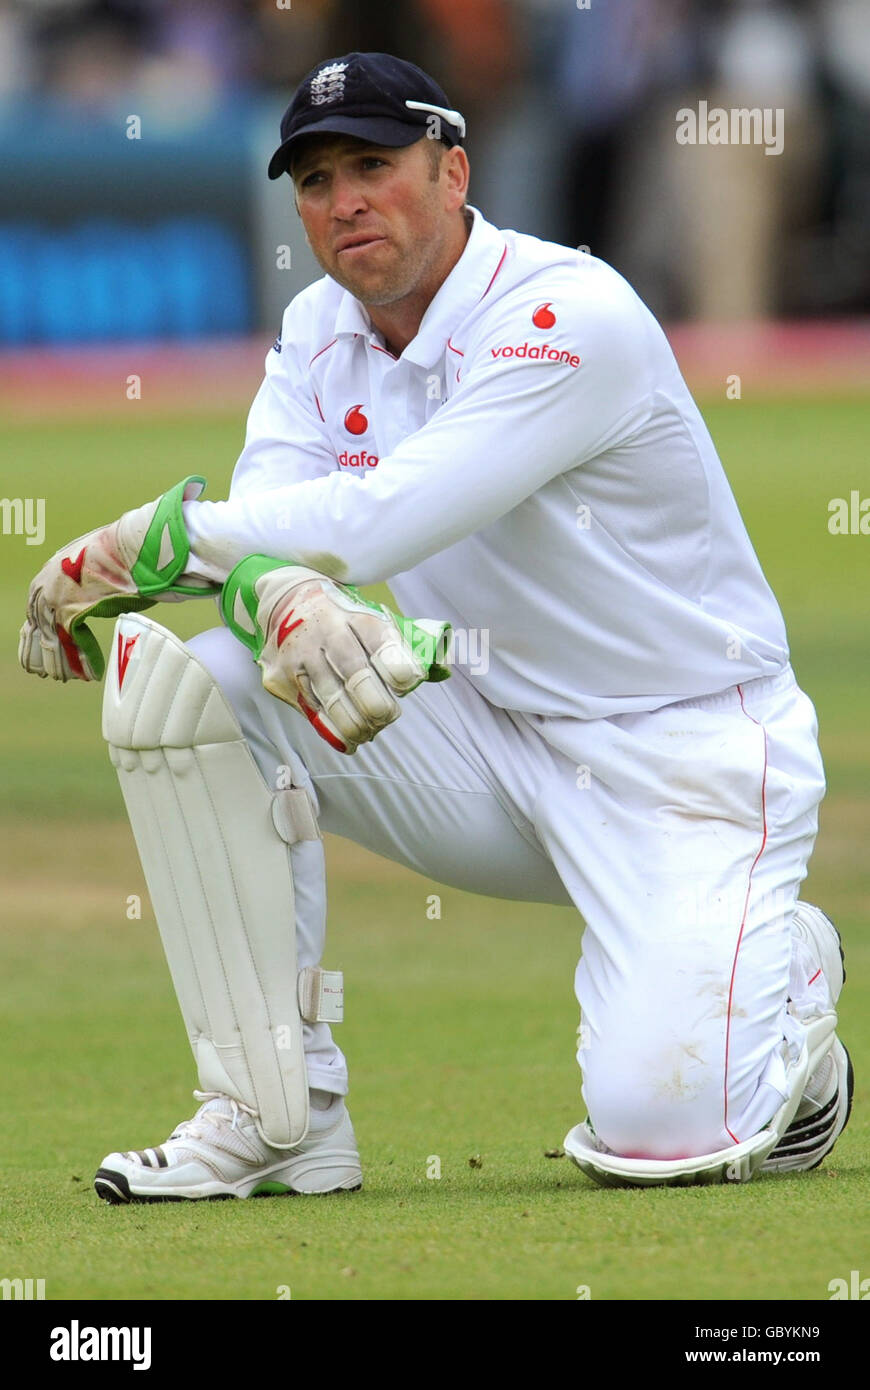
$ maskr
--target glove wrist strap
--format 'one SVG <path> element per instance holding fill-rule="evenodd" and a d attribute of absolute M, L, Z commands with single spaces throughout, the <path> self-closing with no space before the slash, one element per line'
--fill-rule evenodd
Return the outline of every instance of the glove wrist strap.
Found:
<path fill-rule="evenodd" d="M 298 569 L 302 578 L 325 578 L 317 573 L 291 560 L 280 560 L 262 555 L 251 555 L 239 562 L 228 575 L 221 592 L 220 607 L 225 623 L 238 639 L 252 651 L 258 661 L 267 640 L 258 618 L 259 600 L 255 587 L 263 576 L 277 569 Z M 394 622 L 419 661 L 425 673 L 424 679 L 434 682 L 448 679 L 450 672 L 445 659 L 451 633 L 450 624 L 434 620 L 413 620 L 365 597 L 356 586 L 336 583 L 336 601 L 351 611 L 355 609 L 368 609 Z"/>
<path fill-rule="evenodd" d="M 262 555 L 251 555 L 242 560 L 232 569 L 223 585 L 220 598 L 220 609 L 224 622 L 237 638 L 253 652 L 255 659 L 259 659 L 265 644 L 266 637 L 258 621 L 259 600 L 255 589 L 256 584 L 263 575 L 277 569 L 286 567 L 293 562 L 275 559 Z"/>
<path fill-rule="evenodd" d="M 206 480 L 198 475 L 190 475 L 168 490 L 159 500 L 140 547 L 138 555 L 131 567 L 131 577 L 141 596 L 147 598 L 167 593 L 173 593 L 186 596 L 202 596 L 204 585 L 194 586 L 178 583 L 186 569 L 190 554 L 190 544 L 184 520 L 182 503 L 197 499 L 206 487 Z"/>

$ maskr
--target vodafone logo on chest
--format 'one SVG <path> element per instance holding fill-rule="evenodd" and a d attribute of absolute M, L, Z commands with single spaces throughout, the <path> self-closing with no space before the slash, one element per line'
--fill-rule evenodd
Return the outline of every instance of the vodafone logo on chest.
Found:
<path fill-rule="evenodd" d="M 344 419 L 344 426 L 348 433 L 357 436 L 364 434 L 368 430 L 369 424 L 367 417 L 363 414 L 362 407 L 362 403 L 350 407 L 346 413 Z"/>
<path fill-rule="evenodd" d="M 375 468 L 379 461 L 379 457 L 364 450 L 357 452 L 351 452 L 344 450 L 338 456 L 339 467 L 354 469 Z M 363 412 L 363 403 L 357 403 L 348 409 L 344 417 L 344 429 L 353 436 L 361 436 L 369 430 L 369 420 Z"/>
<path fill-rule="evenodd" d="M 544 360 L 563 363 L 576 370 L 581 364 L 581 357 L 567 349 L 553 346 L 546 342 L 540 344 L 527 341 L 516 345 L 512 344 L 504 345 L 490 349 L 493 359 L 507 359 L 514 358 L 533 360 Z M 556 326 L 557 316 L 552 308 L 552 302 L 544 302 L 536 308 L 531 317 L 533 326 L 546 331 Z"/>

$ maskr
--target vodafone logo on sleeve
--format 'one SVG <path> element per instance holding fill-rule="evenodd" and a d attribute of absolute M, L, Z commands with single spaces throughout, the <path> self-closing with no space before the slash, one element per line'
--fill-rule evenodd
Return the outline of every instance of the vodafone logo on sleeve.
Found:
<path fill-rule="evenodd" d="M 551 306 L 551 302 L 545 302 L 539 306 L 534 312 L 532 316 L 532 322 L 537 327 L 546 330 L 555 326 L 556 320 L 556 316 L 552 311 Z"/>
<path fill-rule="evenodd" d="M 514 358 L 536 360 L 545 360 L 567 364 L 574 369 L 578 368 L 581 364 L 580 356 L 565 349 L 557 348 L 546 343 L 539 345 L 531 344 L 527 341 L 518 345 L 505 345 L 490 349 L 493 358 Z"/>
<path fill-rule="evenodd" d="M 505 345 L 490 349 L 494 359 L 516 358 L 534 360 L 544 360 L 563 363 L 576 370 L 581 364 L 581 357 L 569 350 L 552 346 L 548 343 L 534 344 L 527 341 L 518 345 Z M 531 316 L 533 325 L 541 330 L 548 330 L 554 327 L 558 318 L 553 311 L 551 300 L 538 305 Z"/>

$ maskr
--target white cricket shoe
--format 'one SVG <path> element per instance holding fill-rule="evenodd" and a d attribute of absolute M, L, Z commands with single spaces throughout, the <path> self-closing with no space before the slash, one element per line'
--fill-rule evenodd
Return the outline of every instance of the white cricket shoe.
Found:
<path fill-rule="evenodd" d="M 281 1150 L 268 1146 L 258 1132 L 250 1110 L 224 1095 L 194 1091 L 195 1098 L 205 1101 L 192 1119 L 180 1124 L 164 1144 L 144 1150 L 109 1154 L 102 1163 L 93 1182 L 98 1196 L 113 1204 L 150 1201 L 290 1194 L 322 1194 L 337 1191 L 356 1191 L 362 1186 L 362 1173 L 352 1124 L 342 1098 L 337 1097 L 329 1108 L 337 1112 L 335 1120 L 312 1134 L 293 1149 Z"/>
<path fill-rule="evenodd" d="M 848 1122 L 851 1110 L 854 1082 L 851 1060 L 842 1042 L 835 1036 L 830 1048 L 808 1079 L 799 1107 L 780 1141 L 762 1165 L 761 1171 L 807 1171 L 817 1167 L 831 1150 Z M 834 1010 L 846 977 L 841 938 L 835 926 L 820 909 L 810 904 L 797 902 L 791 928 L 809 948 L 827 984 Z"/>

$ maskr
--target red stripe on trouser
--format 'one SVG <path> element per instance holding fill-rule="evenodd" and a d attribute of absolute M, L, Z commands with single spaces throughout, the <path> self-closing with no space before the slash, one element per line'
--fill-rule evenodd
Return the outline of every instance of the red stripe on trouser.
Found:
<path fill-rule="evenodd" d="M 766 781 L 768 761 L 767 752 L 767 733 L 763 726 L 746 711 L 742 687 L 738 684 L 737 688 L 740 698 L 741 709 L 745 716 L 761 728 L 764 735 L 764 762 L 761 793 L 761 805 L 763 824 L 762 843 L 750 868 L 742 917 L 733 961 L 729 988 L 726 1031 L 724 1080 L 724 1126 L 729 1135 L 736 1144 L 740 1142 L 728 1125 L 728 1078 L 733 995 L 738 958 L 745 928 L 751 891 L 753 873 L 765 849 L 767 838 L 766 803 Z"/>

